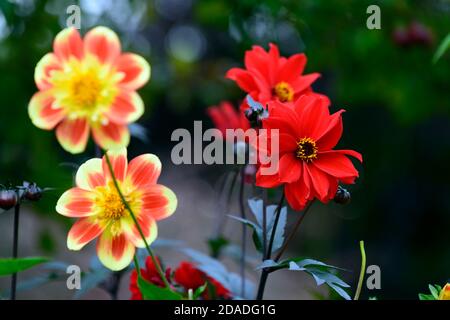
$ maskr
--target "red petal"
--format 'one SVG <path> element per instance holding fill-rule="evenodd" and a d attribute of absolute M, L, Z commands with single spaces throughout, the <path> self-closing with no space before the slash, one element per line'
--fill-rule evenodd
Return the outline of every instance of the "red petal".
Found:
<path fill-rule="evenodd" d="M 253 78 L 249 72 L 243 69 L 239 68 L 231 68 L 226 74 L 226 78 L 236 81 L 237 85 L 244 91 L 246 92 L 250 92 L 258 89 Z"/>
<path fill-rule="evenodd" d="M 64 149 L 69 152 L 74 154 L 76 153 L 80 153 L 84 151 L 88 140 L 89 134 L 89 128 L 87 120 L 83 118 L 80 118 L 72 120 L 65 118 L 58 126 L 56 130 L 56 135 L 59 142 Z"/>
<path fill-rule="evenodd" d="M 358 172 L 355 168 L 350 160 L 344 155 L 340 153 L 334 151 L 330 151 L 325 153 L 319 153 L 318 159 L 316 159 L 313 163 L 314 166 L 332 176 L 337 178 L 354 177 L 358 177 Z"/>
<path fill-rule="evenodd" d="M 279 163 L 279 178 L 281 182 L 287 183 L 291 183 L 298 180 L 300 178 L 302 171 L 302 164 L 300 160 L 295 157 L 293 153 L 286 153 L 280 158 Z"/>
<path fill-rule="evenodd" d="M 287 59 L 287 60 L 284 64 L 280 69 L 278 76 L 277 82 L 285 81 L 286 82 L 290 82 L 296 80 L 302 74 L 307 61 L 305 54 L 295 54 Z"/>
<path fill-rule="evenodd" d="M 335 147 L 342 135 L 343 129 L 342 116 L 341 114 L 346 110 L 341 110 L 331 115 L 327 128 L 323 131 L 317 135 L 316 141 L 319 151 L 326 151 L 331 149 Z"/>

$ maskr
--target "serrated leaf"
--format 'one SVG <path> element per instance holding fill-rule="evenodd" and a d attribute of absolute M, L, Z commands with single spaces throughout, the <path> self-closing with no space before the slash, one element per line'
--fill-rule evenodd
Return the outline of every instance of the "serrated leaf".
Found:
<path fill-rule="evenodd" d="M 248 226 L 253 230 L 252 239 L 254 243 L 256 249 L 261 252 L 262 250 L 262 230 L 258 225 L 253 222 L 249 220 L 234 216 L 230 215 L 229 216 L 229 217 L 243 223 Z"/>
<path fill-rule="evenodd" d="M 251 211 L 255 217 L 257 224 L 255 224 L 257 233 L 259 238 L 259 243 L 261 243 L 261 247 L 262 249 L 263 237 L 263 219 L 264 209 L 262 200 L 253 198 L 248 200 L 248 204 Z M 272 252 L 276 251 L 282 247 L 284 240 L 284 231 L 286 226 L 287 220 L 287 207 L 282 207 L 280 211 L 280 215 L 277 226 L 272 247 Z M 270 241 L 271 234 L 273 229 L 276 216 L 277 205 L 270 205 L 266 207 L 266 244 Z"/>
<path fill-rule="evenodd" d="M 308 259 L 296 259 L 286 260 L 279 263 L 272 260 L 266 260 L 259 266 L 256 268 L 265 268 L 269 267 L 282 269 L 283 268 L 287 268 L 292 271 L 302 271 L 306 272 L 312 276 L 318 286 L 326 284 L 338 294 L 343 298 L 347 300 L 351 300 L 351 298 L 348 294 L 343 288 L 347 288 L 351 287 L 331 271 L 335 270 L 339 270 L 340 268 L 326 264 L 322 262 L 312 259 L 306 258 Z"/>
<path fill-rule="evenodd" d="M 184 298 L 180 294 L 175 292 L 168 288 L 162 288 L 147 281 L 140 276 L 138 278 L 138 286 L 141 293 L 145 301 L 146 300 L 181 300 Z"/>
<path fill-rule="evenodd" d="M 4 276 L 13 274 L 22 271 L 26 270 L 35 266 L 49 261 L 49 258 L 43 257 L 27 257 L 25 258 L 20 258 L 14 259 L 10 258 L 4 259 L 0 259 L 0 276 Z"/>

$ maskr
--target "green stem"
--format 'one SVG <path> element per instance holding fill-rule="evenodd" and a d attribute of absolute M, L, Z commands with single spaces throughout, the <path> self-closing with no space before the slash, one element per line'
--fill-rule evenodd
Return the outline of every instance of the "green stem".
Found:
<path fill-rule="evenodd" d="M 140 277 L 141 275 L 139 263 L 136 253 L 133 258 L 134 260 L 135 268 L 137 271 L 138 276 Z"/>
<path fill-rule="evenodd" d="M 105 152 L 105 156 L 111 176 L 113 180 L 114 185 L 124 205 L 129 212 L 142 238 L 148 253 L 150 256 L 156 268 L 159 275 L 164 283 L 166 287 L 170 289 L 170 285 L 167 280 L 163 271 L 159 263 L 155 257 L 150 247 L 140 226 L 135 215 L 132 210 L 129 204 L 121 191 L 116 178 L 107 152 Z"/>
<path fill-rule="evenodd" d="M 241 279 L 241 297 L 245 297 L 245 266 L 246 250 L 247 226 L 244 224 L 242 224 L 241 247 L 240 273 Z M 244 179 L 245 167 L 244 165 L 241 170 L 241 177 L 239 193 L 239 205 L 241 217 L 242 219 L 246 219 L 244 199 L 244 189 L 245 183 Z"/>
<path fill-rule="evenodd" d="M 361 266 L 359 279 L 357 289 L 355 295 L 354 300 L 358 300 L 360 295 L 364 278 L 366 267 L 366 256 L 364 246 L 364 241 L 360 241 L 360 248 L 362 261 L 361 262 Z"/>
<path fill-rule="evenodd" d="M 270 259 L 272 252 L 273 244 L 279 219 L 280 217 L 281 210 L 284 200 L 285 196 L 284 192 L 283 192 L 277 207 L 276 210 L 276 214 L 274 222 L 272 228 L 271 236 L 269 241 L 267 250 L 266 255 L 266 259 L 264 260 Z"/>
<path fill-rule="evenodd" d="M 13 241 L 13 259 L 16 259 L 18 256 L 18 248 L 19 230 L 19 226 L 20 204 L 20 200 L 19 198 L 18 202 L 15 207 L 14 214 L 14 220 Z M 16 300 L 17 275 L 17 273 L 12 274 L 11 285 L 11 300 Z"/>
<path fill-rule="evenodd" d="M 266 260 L 270 259 L 274 240 L 282 206 L 284 201 L 285 196 L 284 192 L 283 192 L 277 207 L 276 210 L 276 214 L 274 222 L 272 227 L 272 231 L 267 250 L 265 253 L 264 260 Z M 261 273 L 259 284 L 257 292 L 256 300 L 262 300 L 263 298 L 264 293 L 266 284 L 268 277 L 270 271 L 269 268 L 264 268 Z"/>

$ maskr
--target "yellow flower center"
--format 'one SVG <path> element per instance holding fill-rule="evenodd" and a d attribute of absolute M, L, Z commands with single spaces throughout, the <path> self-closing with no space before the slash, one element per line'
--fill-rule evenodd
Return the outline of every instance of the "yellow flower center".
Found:
<path fill-rule="evenodd" d="M 71 85 L 71 95 L 73 100 L 76 104 L 85 108 L 91 108 L 95 107 L 100 97 L 99 97 L 102 90 L 102 84 L 100 80 L 96 74 L 91 70 L 90 70 L 84 74 L 76 75 L 73 77 Z"/>
<path fill-rule="evenodd" d="M 102 218 L 110 220 L 117 220 L 123 217 L 127 213 L 125 206 L 122 201 L 118 193 L 116 192 L 110 192 L 101 197 L 98 202 L 99 206 L 102 210 L 102 215 L 101 213 Z"/>
<path fill-rule="evenodd" d="M 310 162 L 317 158 L 318 149 L 314 140 L 310 138 L 303 138 L 297 142 L 297 144 L 296 157 L 304 161 L 309 162 Z"/>
<path fill-rule="evenodd" d="M 51 90 L 55 99 L 54 107 L 59 108 L 63 108 L 69 118 L 87 117 L 92 122 L 103 121 L 108 121 L 104 115 L 110 108 L 114 100 L 118 93 L 118 88 L 117 84 L 120 79 L 121 75 L 110 66 L 100 63 L 97 58 L 90 56 L 86 56 L 83 60 L 79 60 L 72 58 L 64 64 L 63 70 L 53 71 L 51 82 L 53 86 Z"/>
<path fill-rule="evenodd" d="M 111 181 L 105 186 L 100 186 L 95 189 L 96 196 L 95 199 L 95 206 L 97 213 L 97 222 L 103 226 L 108 226 L 112 235 L 118 235 L 122 232 L 123 220 L 130 217 L 130 213 L 124 204 L 112 181 Z M 141 200 L 141 194 L 137 191 L 129 192 L 127 185 L 119 182 L 121 191 L 134 213 L 136 214 L 140 212 L 142 203 Z"/>
<path fill-rule="evenodd" d="M 273 95 L 275 95 L 282 102 L 289 102 L 293 101 L 294 95 L 294 91 L 291 85 L 285 82 L 278 82 L 273 89 Z"/>

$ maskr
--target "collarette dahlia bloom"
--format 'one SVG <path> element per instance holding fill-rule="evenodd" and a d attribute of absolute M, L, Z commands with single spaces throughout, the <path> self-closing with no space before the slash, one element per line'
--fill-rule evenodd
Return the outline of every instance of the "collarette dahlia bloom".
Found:
<path fill-rule="evenodd" d="M 264 139 L 279 139 L 279 154 L 272 154 L 270 149 L 271 143 L 267 143 L 269 150 L 261 150 L 279 159 L 277 173 L 273 175 L 262 175 L 261 170 L 264 166 L 259 167 L 256 178 L 256 185 L 269 188 L 284 184 L 284 189 L 287 201 L 294 210 L 302 210 L 310 200 L 316 198 L 325 203 L 334 198 L 339 183 L 352 184 L 358 176 L 358 172 L 347 155 L 354 157 L 362 162 L 362 156 L 357 152 L 350 150 L 333 150 L 342 135 L 343 127 L 341 115 L 344 109 L 330 115 L 328 107 L 329 103 L 328 99 L 319 96 L 305 95 L 297 100 L 293 106 L 287 106 L 275 101 L 270 108 L 270 116 L 263 121 L 263 128 L 268 129 L 267 134 L 261 133 L 260 137 Z M 279 129 L 279 134 L 272 137 L 271 129 Z"/>
<path fill-rule="evenodd" d="M 33 124 L 39 128 L 49 130 L 56 128 L 56 136 L 62 147 L 67 151 L 73 153 L 84 152 L 91 130 L 95 143 L 104 149 L 128 146 L 130 135 L 127 125 L 141 117 L 144 111 L 144 103 L 136 91 L 148 81 L 150 76 L 150 66 L 142 57 L 131 53 L 121 53 L 121 44 L 116 34 L 111 30 L 105 27 L 96 27 L 88 32 L 83 39 L 75 28 L 67 28 L 61 31 L 54 40 L 52 53 L 47 53 L 37 64 L 34 77 L 39 90 L 32 98 L 28 107 L 28 111 Z"/>
<path fill-rule="evenodd" d="M 69 231 L 67 245 L 70 250 L 80 250 L 88 243 L 98 237 L 97 246 L 97 253 L 100 260 L 106 267 L 112 270 L 120 270 L 129 265 L 135 252 L 135 247 L 143 248 L 145 244 L 129 212 L 125 207 L 115 186 L 105 157 L 101 158 L 90 159 L 80 166 L 76 175 L 76 187 L 68 190 L 59 199 L 56 206 L 56 211 L 62 215 L 78 219 Z M 161 162 L 154 154 L 144 154 L 135 158 L 128 163 L 126 149 L 122 148 L 115 151 L 107 151 L 120 189 L 135 215 L 149 245 L 157 237 L 157 228 L 156 221 L 167 218 L 175 211 L 177 204 L 177 199 L 174 193 L 168 188 L 157 183 L 161 170 Z"/>
<path fill-rule="evenodd" d="M 245 56 L 245 69 L 239 68 L 232 68 L 227 72 L 226 77 L 235 81 L 240 88 L 251 95 L 253 99 L 257 100 L 264 105 L 270 101 L 291 102 L 295 101 L 300 95 L 312 92 L 311 85 L 320 75 L 319 73 L 314 73 L 306 75 L 302 75 L 308 58 L 303 54 L 295 54 L 288 58 L 280 56 L 278 48 L 275 44 L 270 44 L 268 53 L 261 46 L 253 46 L 251 50 L 246 51 Z M 248 105 L 244 102 L 241 107 L 245 109 Z"/>

